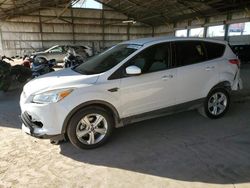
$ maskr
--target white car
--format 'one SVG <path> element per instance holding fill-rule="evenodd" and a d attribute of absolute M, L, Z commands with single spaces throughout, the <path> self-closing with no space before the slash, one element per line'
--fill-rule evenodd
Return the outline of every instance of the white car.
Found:
<path fill-rule="evenodd" d="M 39 138 L 61 139 L 67 135 L 72 144 L 80 148 L 93 148 L 105 143 L 110 136 L 113 129 L 135 122 L 185 110 L 198 109 L 201 114 L 210 118 L 218 118 L 224 115 L 230 106 L 230 91 L 242 88 L 240 76 L 240 62 L 226 42 L 203 39 L 187 38 L 165 38 L 151 38 L 134 40 L 121 43 L 94 57 L 85 63 L 75 67 L 48 74 L 33 80 L 25 85 L 20 100 L 21 110 L 22 128 L 26 133 Z"/>

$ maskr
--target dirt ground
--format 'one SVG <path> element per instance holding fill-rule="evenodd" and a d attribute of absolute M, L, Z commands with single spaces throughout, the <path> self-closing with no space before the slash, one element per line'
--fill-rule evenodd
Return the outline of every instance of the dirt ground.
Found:
<path fill-rule="evenodd" d="M 216 187 L 231 188 L 235 187 L 250 188 L 250 97 L 246 95 L 235 95 L 230 109 L 226 116 L 217 120 L 210 120 L 201 116 L 195 111 L 190 111 L 138 123 L 116 130 L 111 140 L 105 146 L 92 150 L 80 150 L 75 148 L 68 142 L 57 145 L 51 145 L 49 140 L 40 140 L 27 135 L 21 131 L 21 124 L 18 117 L 20 113 L 18 104 L 20 91 L 13 91 L 6 94 L 0 94 L 0 187 L 87 187 L 102 187 L 106 188 L 133 187 L 163 188 L 167 187 L 180 188 L 205 188 Z"/>

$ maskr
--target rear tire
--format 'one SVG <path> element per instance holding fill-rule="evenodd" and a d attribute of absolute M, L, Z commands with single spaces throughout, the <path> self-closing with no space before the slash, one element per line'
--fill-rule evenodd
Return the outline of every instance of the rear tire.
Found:
<path fill-rule="evenodd" d="M 108 113 L 105 109 L 98 107 L 87 107 L 85 108 L 80 110 L 73 115 L 68 125 L 67 131 L 67 135 L 71 143 L 75 146 L 81 149 L 90 149 L 98 147 L 106 143 L 112 132 L 114 126 L 114 122 L 111 114 Z"/>
<path fill-rule="evenodd" d="M 225 114 L 228 110 L 230 105 L 230 98 L 229 93 L 226 89 L 222 88 L 218 88 L 211 91 L 206 98 L 203 104 L 199 109 L 198 107 L 198 111 L 202 116 L 207 117 L 211 119 L 216 119 L 221 117 L 225 115 Z"/>

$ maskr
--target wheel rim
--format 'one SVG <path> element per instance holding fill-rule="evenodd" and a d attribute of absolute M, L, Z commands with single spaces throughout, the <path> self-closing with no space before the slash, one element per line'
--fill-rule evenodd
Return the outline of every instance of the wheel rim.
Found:
<path fill-rule="evenodd" d="M 227 96 L 223 93 L 221 92 L 217 92 L 215 93 L 209 98 L 208 103 L 208 111 L 213 115 L 217 116 L 224 112 L 228 104 Z"/>
<path fill-rule="evenodd" d="M 107 120 L 101 115 L 99 114 L 89 114 L 87 115 L 86 115 L 81 119 L 77 125 L 76 130 L 76 135 L 79 141 L 87 145 L 92 145 L 97 143 L 101 141 L 105 136 L 107 132 L 108 126 Z"/>

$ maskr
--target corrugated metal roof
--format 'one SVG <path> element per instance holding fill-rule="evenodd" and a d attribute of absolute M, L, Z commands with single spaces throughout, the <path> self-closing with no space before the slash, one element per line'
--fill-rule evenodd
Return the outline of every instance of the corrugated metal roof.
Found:
<path fill-rule="evenodd" d="M 37 11 L 41 9 L 50 9 L 54 7 L 64 7 L 71 4 L 72 3 L 76 2 L 78 0 L 0 0 L 0 17 L 1 19 L 13 17 L 22 15 L 26 15 L 33 12 Z"/>
<path fill-rule="evenodd" d="M 184 19 L 203 18 L 237 11 L 244 10 L 248 11 L 250 4 L 250 0 L 151 0 L 147 1 L 143 0 L 96 0 L 107 6 L 114 9 L 127 15 L 132 19 L 146 23 L 150 25 L 160 25 L 168 23 L 173 23 Z"/>
<path fill-rule="evenodd" d="M 98 2 L 102 3 L 108 7 L 109 7 L 128 16 L 130 18 L 152 26 L 173 23 L 186 19 L 203 18 L 237 11 L 241 10 L 245 10 L 249 13 L 250 4 L 250 0 L 151 0 L 147 1 L 143 0 L 95 0 Z M 43 9 L 59 8 L 70 6 L 73 2 L 73 4 L 79 0 L 0 0 L 0 19 L 13 17 L 22 15 L 26 15 L 33 12 Z"/>

